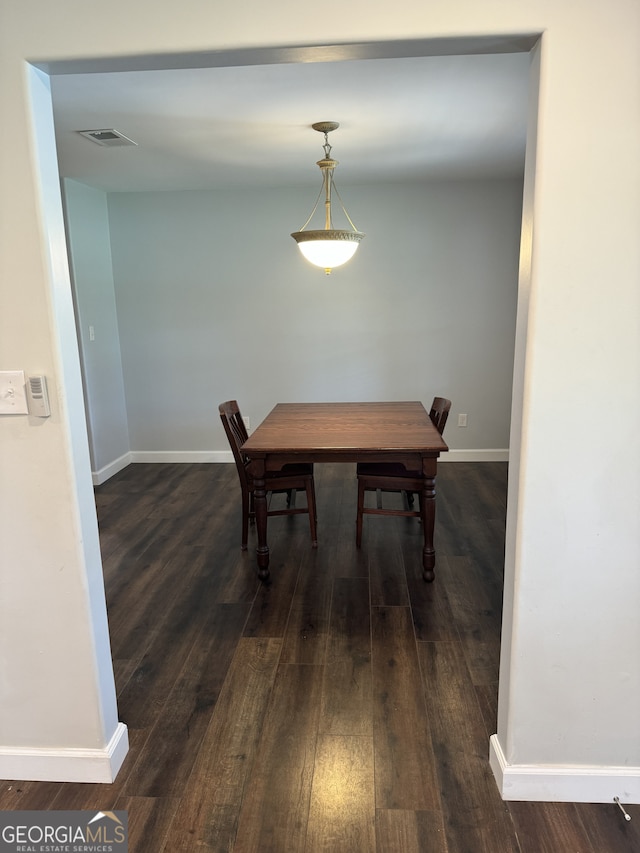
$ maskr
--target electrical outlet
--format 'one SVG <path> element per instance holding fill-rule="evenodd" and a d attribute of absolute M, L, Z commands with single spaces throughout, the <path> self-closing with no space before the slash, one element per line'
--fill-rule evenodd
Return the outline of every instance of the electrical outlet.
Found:
<path fill-rule="evenodd" d="M 248 432 L 250 429 L 250 418 L 247 416 L 243 416 L 243 420 L 246 428 Z"/>
<path fill-rule="evenodd" d="M 458 427 L 467 427 L 467 414 L 465 413 L 460 413 L 458 416 Z"/>

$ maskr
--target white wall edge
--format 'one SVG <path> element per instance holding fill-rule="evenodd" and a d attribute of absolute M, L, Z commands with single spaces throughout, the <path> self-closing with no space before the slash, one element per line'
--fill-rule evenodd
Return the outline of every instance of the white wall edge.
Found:
<path fill-rule="evenodd" d="M 100 485 L 105 482 L 120 471 L 129 465 L 131 461 L 131 454 L 127 453 L 100 469 L 96 472 L 92 472 L 93 485 Z"/>
<path fill-rule="evenodd" d="M 490 737 L 490 763 L 502 800 L 513 801 L 610 803 L 618 796 L 621 803 L 640 804 L 640 767 L 568 765 L 508 765 L 496 734 Z"/>
<path fill-rule="evenodd" d="M 111 783 L 115 780 L 129 749 L 127 725 L 119 723 L 109 743 L 104 749 L 54 748 L 40 748 L 0 747 L 0 778 L 24 781 Z"/>

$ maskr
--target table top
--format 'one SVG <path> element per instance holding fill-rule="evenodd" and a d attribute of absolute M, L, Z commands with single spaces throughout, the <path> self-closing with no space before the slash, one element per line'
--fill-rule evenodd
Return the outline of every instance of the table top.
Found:
<path fill-rule="evenodd" d="M 314 403 L 280 403 L 272 410 L 244 444 L 242 450 L 250 457 L 256 458 L 271 453 L 311 454 L 315 452 L 329 453 L 336 458 L 362 453 L 391 452 L 436 455 L 449 449 L 435 427 L 421 402 Z"/>

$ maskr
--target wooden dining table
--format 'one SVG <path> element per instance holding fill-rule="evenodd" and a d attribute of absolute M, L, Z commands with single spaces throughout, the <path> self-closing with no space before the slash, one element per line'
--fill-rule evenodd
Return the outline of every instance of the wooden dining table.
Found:
<path fill-rule="evenodd" d="M 278 403 L 242 446 L 242 452 L 249 458 L 248 469 L 254 480 L 254 496 L 256 520 L 258 577 L 265 582 L 269 577 L 269 550 L 267 542 L 267 494 L 265 488 L 266 472 L 279 471 L 286 464 L 300 462 L 324 463 L 329 462 L 386 462 L 401 463 L 409 470 L 422 470 L 424 477 L 424 486 L 421 498 L 426 509 L 426 521 L 424 525 L 423 578 L 430 583 L 434 578 L 435 559 L 434 540 L 437 458 L 449 449 L 420 401 L 396 402 Z"/>

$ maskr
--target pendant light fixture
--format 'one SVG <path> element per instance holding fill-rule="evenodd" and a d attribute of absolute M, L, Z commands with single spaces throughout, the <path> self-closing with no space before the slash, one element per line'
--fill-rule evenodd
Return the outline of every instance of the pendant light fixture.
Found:
<path fill-rule="evenodd" d="M 328 134 L 340 126 L 337 122 L 324 121 L 312 124 L 313 129 L 324 134 L 324 158 L 317 162 L 322 174 L 322 185 L 314 207 L 308 219 L 300 230 L 291 234 L 306 259 L 324 270 L 326 274 L 330 274 L 332 269 L 346 263 L 355 253 L 365 234 L 356 229 L 343 204 L 334 182 L 334 170 L 339 161 L 331 158 L 331 146 L 328 141 Z M 334 192 L 352 229 L 334 229 L 332 217 L 332 197 Z M 325 228 L 316 230 L 305 230 L 314 215 L 324 193 Z"/>

